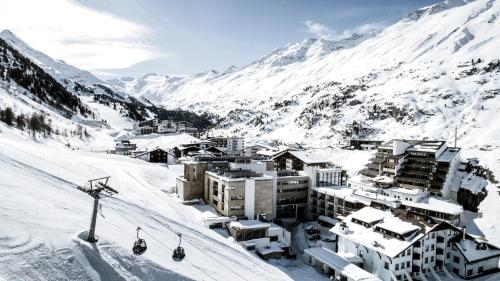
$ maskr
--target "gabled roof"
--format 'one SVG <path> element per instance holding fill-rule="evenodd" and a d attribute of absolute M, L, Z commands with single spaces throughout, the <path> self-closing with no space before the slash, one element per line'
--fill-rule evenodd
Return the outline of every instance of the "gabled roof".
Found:
<path fill-rule="evenodd" d="M 409 223 L 402 220 L 390 212 L 386 211 L 381 211 L 370 207 L 366 207 L 349 215 L 343 220 L 345 227 L 340 224 L 335 225 L 330 231 L 340 236 L 346 237 L 350 240 L 365 247 L 373 250 L 390 258 L 394 258 L 423 236 L 425 234 L 419 233 L 405 238 L 404 240 L 389 236 L 387 236 L 377 230 L 377 226 L 381 225 L 394 230 L 394 226 L 399 224 L 403 225 L 406 230 L 417 233 L 418 229 Z M 351 218 L 364 217 L 360 215 L 372 216 L 370 217 L 365 217 L 362 221 L 371 220 L 375 221 L 381 218 L 374 226 L 369 227 L 353 222 Z"/>
<path fill-rule="evenodd" d="M 288 149 L 283 151 L 279 152 L 273 156 L 273 160 L 274 159 L 283 155 L 287 153 L 289 153 L 300 160 L 306 164 L 332 163 L 331 162 L 331 160 L 323 155 L 316 152 L 306 151 L 292 150 Z"/>
<path fill-rule="evenodd" d="M 149 151 L 146 151 L 135 155 L 131 158 L 136 158 L 143 155 L 148 154 L 152 152 L 160 150 L 164 152 L 173 156 L 175 155 L 172 152 L 168 151 L 165 150 L 160 148 L 155 148 L 157 149 L 153 149 Z"/>

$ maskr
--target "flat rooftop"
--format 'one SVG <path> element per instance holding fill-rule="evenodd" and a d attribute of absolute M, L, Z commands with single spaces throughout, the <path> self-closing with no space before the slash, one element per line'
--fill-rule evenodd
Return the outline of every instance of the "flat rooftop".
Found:
<path fill-rule="evenodd" d="M 387 192 L 391 193 L 391 192 L 404 194 L 413 195 L 423 195 L 425 192 L 419 189 L 412 189 L 396 187 L 394 187 L 392 188 L 386 189 L 385 192 Z"/>
<path fill-rule="evenodd" d="M 419 202 L 402 200 L 402 205 L 423 209 L 453 215 L 461 215 L 464 211 L 462 206 L 450 201 L 445 200 L 432 197 L 428 197 L 421 200 Z"/>
<path fill-rule="evenodd" d="M 438 157 L 437 161 L 440 162 L 449 162 L 455 158 L 460 152 L 461 149 L 459 148 L 453 148 L 449 147 Z"/>
<path fill-rule="evenodd" d="M 375 222 L 382 221 L 387 215 L 388 217 L 388 212 L 383 211 L 369 207 L 366 207 L 362 209 L 353 213 L 350 217 L 352 220 L 352 218 L 371 224 Z"/>
<path fill-rule="evenodd" d="M 272 225 L 269 223 L 267 223 L 256 220 L 241 220 L 239 221 L 233 221 L 229 223 L 229 225 L 231 228 L 236 227 L 234 228 L 245 229 L 251 229 L 264 228 L 268 228 Z"/>
<path fill-rule="evenodd" d="M 355 281 L 381 281 L 381 279 L 348 261 L 347 259 L 330 250 L 320 247 L 316 247 L 314 248 L 309 248 L 304 250 L 304 254 L 305 253 L 313 257 L 334 269 L 341 274 Z"/>

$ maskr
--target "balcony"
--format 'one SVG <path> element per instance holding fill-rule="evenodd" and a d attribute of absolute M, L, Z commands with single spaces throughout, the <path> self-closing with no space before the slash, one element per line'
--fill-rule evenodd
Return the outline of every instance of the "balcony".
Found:
<path fill-rule="evenodd" d="M 441 248 L 437 248 L 436 250 L 436 254 L 439 255 L 444 255 L 444 250 Z"/>
<path fill-rule="evenodd" d="M 413 255 L 413 259 L 416 260 L 420 260 L 421 257 L 420 253 L 415 253 L 414 251 Z"/>
<path fill-rule="evenodd" d="M 440 236 L 437 236 L 437 243 L 444 243 L 444 237 Z"/>

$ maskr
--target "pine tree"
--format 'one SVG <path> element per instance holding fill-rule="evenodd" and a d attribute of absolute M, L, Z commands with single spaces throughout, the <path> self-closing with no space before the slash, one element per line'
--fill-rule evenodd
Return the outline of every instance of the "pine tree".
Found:
<path fill-rule="evenodd" d="M 35 137 L 37 132 L 41 132 L 43 122 L 42 124 L 40 117 L 36 115 L 38 114 L 34 114 L 30 117 L 29 121 L 28 126 L 31 131 L 32 131 L 33 137 Z"/>
<path fill-rule="evenodd" d="M 22 114 L 16 117 L 16 125 L 19 129 L 23 130 L 26 125 L 25 118 L 26 117 Z"/>

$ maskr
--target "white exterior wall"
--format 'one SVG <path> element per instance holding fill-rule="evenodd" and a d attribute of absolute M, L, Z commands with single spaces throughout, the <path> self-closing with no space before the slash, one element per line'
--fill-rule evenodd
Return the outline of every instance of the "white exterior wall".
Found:
<path fill-rule="evenodd" d="M 418 194 L 414 194 L 402 192 L 400 192 L 396 190 L 387 189 L 383 191 L 388 196 L 394 198 L 396 198 L 409 201 L 418 202 L 426 197 L 426 194 L 423 192 Z"/>
<path fill-rule="evenodd" d="M 242 241 L 238 243 L 244 247 L 245 247 L 245 242 L 251 242 L 255 243 L 255 249 L 265 248 L 270 246 L 270 241 L 269 237 L 265 237 L 267 238 L 262 238 L 245 241 Z"/>
<path fill-rule="evenodd" d="M 352 253 L 360 257 L 364 260 L 363 269 L 375 275 L 385 281 L 392 281 L 392 276 L 404 275 L 405 270 L 409 273 L 411 272 L 413 264 L 413 250 L 411 247 L 405 250 L 403 255 L 401 254 L 397 257 L 390 259 L 385 255 L 378 253 L 374 250 L 358 244 L 343 236 L 338 236 L 338 252 Z M 386 261 L 390 266 L 386 270 L 385 266 Z"/>
<path fill-rule="evenodd" d="M 472 269 L 472 276 L 479 274 L 478 268 L 482 266 L 483 268 L 483 272 L 491 269 L 498 268 L 499 262 L 499 258 L 494 258 L 496 259 L 492 259 L 479 262 L 471 264 L 466 265 L 466 270 L 465 272 L 466 274 L 468 270 Z"/>
<path fill-rule="evenodd" d="M 255 213 L 255 179 L 246 179 L 245 182 L 245 201 L 244 199 L 245 205 L 244 209 L 245 208 L 244 212 L 245 216 L 249 218 L 250 219 L 254 219 Z"/>
<path fill-rule="evenodd" d="M 261 162 L 243 163 L 238 163 L 230 162 L 229 165 L 230 170 L 234 170 L 243 169 L 251 170 L 257 173 L 263 174 L 266 172 L 267 168 L 266 163 Z"/>
<path fill-rule="evenodd" d="M 278 241 L 280 241 L 281 242 L 283 246 L 289 246 L 291 242 L 291 233 L 284 229 L 285 228 L 277 227 L 270 227 L 267 232 L 267 235 L 268 237 L 273 236 L 278 236 Z"/>
<path fill-rule="evenodd" d="M 451 160 L 449 169 L 447 175 L 447 176 L 443 185 L 443 197 L 446 198 L 451 198 L 456 200 L 456 193 L 455 191 L 453 195 L 451 191 L 453 179 L 455 177 L 459 167 L 461 158 L 461 150 L 460 150 L 455 157 Z"/>
<path fill-rule="evenodd" d="M 401 141 L 396 141 L 396 139 L 393 143 L 393 155 L 400 155 L 405 153 L 407 148 L 408 148 L 412 145 L 411 144 Z"/>

